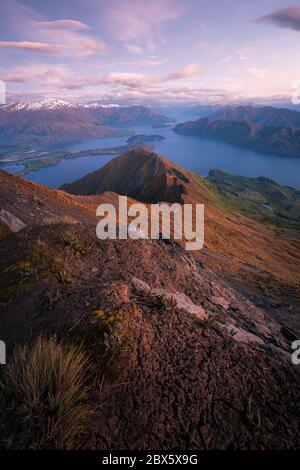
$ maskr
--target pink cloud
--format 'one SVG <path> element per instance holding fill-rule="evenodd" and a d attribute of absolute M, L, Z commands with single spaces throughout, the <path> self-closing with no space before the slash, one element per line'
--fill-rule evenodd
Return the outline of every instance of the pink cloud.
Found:
<path fill-rule="evenodd" d="M 141 88 L 146 86 L 150 86 L 152 84 L 157 81 L 157 78 L 145 74 L 116 72 L 113 72 L 101 78 L 101 83 L 105 84 L 114 85 L 120 85 L 131 88 Z"/>
<path fill-rule="evenodd" d="M 199 65 L 197 64 L 189 64 L 171 73 L 167 76 L 167 80 L 177 80 L 189 78 L 200 73 L 201 69 Z"/>
<path fill-rule="evenodd" d="M 138 55 L 143 53 L 144 51 L 145 50 L 141 47 L 133 44 L 125 44 L 125 46 L 128 51 L 133 54 L 137 54 Z"/>
<path fill-rule="evenodd" d="M 48 54 L 63 55 L 72 57 L 85 56 L 104 52 L 107 46 L 104 42 L 95 40 L 93 38 L 83 35 L 74 35 L 69 33 L 63 35 L 63 44 L 48 43 L 44 42 L 24 41 L 0 41 L 0 47 L 7 48 L 14 48 L 34 52 Z"/>
<path fill-rule="evenodd" d="M 25 6 L 14 0 L 7 2 L 3 2 L 3 16 L 14 32 L 18 40 L 12 41 L 0 41 L 0 47 L 13 48 L 36 53 L 53 54 L 60 56 L 67 56 L 75 59 L 86 56 L 102 53 L 106 50 L 106 44 L 101 40 L 85 32 L 92 30 L 89 25 L 79 20 L 67 18 L 58 19 L 50 21 L 33 9 Z"/>
<path fill-rule="evenodd" d="M 254 67 L 250 67 L 246 69 L 246 70 L 249 74 L 257 78 L 265 78 L 267 74 L 267 71 L 265 69 Z"/>
<path fill-rule="evenodd" d="M 62 29 L 66 31 L 77 31 L 90 29 L 90 26 L 80 21 L 71 19 L 58 19 L 60 20 L 48 21 L 41 21 L 36 23 L 39 28 L 41 28 L 49 30 L 53 30 Z"/>
<path fill-rule="evenodd" d="M 21 41 L 0 41 L 0 47 L 11 48 L 23 49 L 24 50 L 33 51 L 41 53 L 48 53 L 53 54 L 62 52 L 63 46 L 61 46 L 54 44 L 50 44 L 41 42 Z"/>

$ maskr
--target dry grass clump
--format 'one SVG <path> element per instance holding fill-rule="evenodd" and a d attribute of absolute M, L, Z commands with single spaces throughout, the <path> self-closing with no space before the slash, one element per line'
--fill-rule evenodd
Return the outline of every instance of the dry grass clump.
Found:
<path fill-rule="evenodd" d="M 87 431 L 89 422 L 93 409 L 88 402 L 88 396 L 90 391 L 87 381 L 88 360 L 85 354 L 78 348 L 59 343 L 55 337 L 48 339 L 39 337 L 33 345 L 27 345 L 16 348 L 11 361 L 7 366 L 3 382 L 3 389 L 9 400 L 13 404 L 22 420 L 22 437 L 18 436 L 24 443 L 24 447 L 39 448 L 53 448 L 68 449 L 73 448 L 81 434 Z"/>

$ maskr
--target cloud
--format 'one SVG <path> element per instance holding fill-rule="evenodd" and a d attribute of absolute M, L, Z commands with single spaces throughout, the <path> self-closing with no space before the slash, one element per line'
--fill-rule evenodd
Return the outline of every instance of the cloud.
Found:
<path fill-rule="evenodd" d="M 113 72 L 101 78 L 100 83 L 104 84 L 113 85 L 121 85 L 125 87 L 132 88 L 142 88 L 146 86 L 151 86 L 157 81 L 157 77 L 153 77 L 145 74 L 133 73 Z"/>
<path fill-rule="evenodd" d="M 195 75 L 198 75 L 201 71 L 201 67 L 197 64 L 189 64 L 169 74 L 166 78 L 166 80 L 177 80 L 189 78 Z"/>
<path fill-rule="evenodd" d="M 61 46 L 54 44 L 50 44 L 41 42 L 21 41 L 0 41 L 0 47 L 21 49 L 40 53 L 54 54 L 61 53 L 63 49 L 63 46 Z"/>
<path fill-rule="evenodd" d="M 10 29 L 14 33 L 15 41 L 0 41 L 0 47 L 7 48 L 12 48 L 29 52 L 66 56 L 74 59 L 95 54 L 102 54 L 107 48 L 106 44 L 101 40 L 86 33 L 92 29 L 89 25 L 78 20 L 67 18 L 59 18 L 55 20 L 49 21 L 45 16 L 38 13 L 33 8 L 27 7 L 14 0 L 7 2 L 3 2 L 3 13 L 0 18 L 0 30 L 6 30 L 8 24 Z"/>
<path fill-rule="evenodd" d="M 183 103 L 187 104 L 201 102 L 206 103 L 220 101 L 226 103 L 241 97 L 234 95 L 223 89 L 200 87 L 167 87 L 155 87 L 143 89 L 121 89 L 109 91 L 102 93 L 102 97 L 106 100 L 112 102 L 117 102 L 127 104 L 134 104 L 141 103 L 147 105 L 160 104 Z M 92 99 L 91 94 L 88 99 Z"/>
<path fill-rule="evenodd" d="M 20 66 L 16 67 L 4 76 L 4 81 L 8 83 L 25 83 L 27 82 L 32 83 L 36 83 L 40 86 L 51 85 L 49 86 L 59 87 L 63 84 L 71 81 L 74 77 L 74 73 L 68 68 L 64 65 L 61 64 L 53 66 L 45 64 L 32 64 L 25 66 Z"/>
<path fill-rule="evenodd" d="M 5 78 L 5 82 L 10 83 L 24 83 L 28 81 L 26 77 L 25 77 L 21 74 L 13 73 L 9 73 L 11 74 L 7 74 L 4 78 Z"/>
<path fill-rule="evenodd" d="M 181 16 L 183 11 L 174 1 L 170 0 L 111 0 L 108 2 L 101 2 L 101 14 L 104 19 L 104 25 L 106 24 L 112 34 L 120 40 L 125 42 L 142 39 L 143 40 L 153 36 L 157 36 L 158 32 L 158 27 L 163 24 L 175 20 Z"/>
<path fill-rule="evenodd" d="M 200 83 L 195 86 L 181 86 L 181 81 L 168 82 L 167 77 L 154 75 L 124 72 L 113 72 L 108 74 L 92 76 L 78 73 L 73 67 L 66 67 L 63 63 L 54 67 L 46 64 L 38 64 L 16 67 L 4 76 L 4 80 L 9 83 L 30 83 L 30 87 L 31 99 L 40 99 L 44 97 L 54 97 L 79 100 L 83 96 L 90 100 L 101 99 L 112 102 L 129 103 L 142 103 L 146 104 L 179 102 L 186 103 L 201 101 L 228 101 L 229 94 L 226 90 L 214 88 Z"/>
<path fill-rule="evenodd" d="M 106 49 L 106 44 L 100 41 L 96 41 L 93 39 L 85 36 L 77 37 L 65 37 L 64 44 L 60 44 L 28 41 L 0 41 L 0 47 L 7 48 L 13 48 L 33 52 L 47 54 L 61 55 L 73 57 L 84 56 L 99 53 L 103 53 Z"/>
<path fill-rule="evenodd" d="M 61 20 L 49 21 L 44 21 L 35 23 L 35 26 L 38 37 L 42 37 L 45 41 L 51 45 L 57 37 L 59 40 L 59 44 L 56 44 L 56 48 L 59 53 L 60 54 L 75 58 L 83 56 L 88 56 L 94 54 L 103 53 L 106 49 L 106 45 L 104 42 L 94 38 L 82 32 L 83 31 L 90 28 L 90 26 L 77 20 L 65 19 L 59 19 Z"/>
<path fill-rule="evenodd" d="M 120 66 L 119 65 L 123 66 L 136 67 L 156 67 L 167 62 L 169 62 L 169 59 L 165 58 L 164 59 L 160 59 L 154 56 L 147 58 L 136 61 L 124 61 L 116 62 L 112 65 Z"/>
<path fill-rule="evenodd" d="M 141 47 L 133 44 L 125 44 L 125 46 L 128 51 L 133 54 L 137 54 L 138 55 L 143 53 L 144 51 L 145 50 Z"/>
<path fill-rule="evenodd" d="M 262 16 L 256 19 L 259 22 L 265 22 L 272 23 L 280 27 L 300 31 L 300 6 L 290 6 L 285 8 L 278 10 L 270 14 Z"/>
<path fill-rule="evenodd" d="M 68 67 L 63 64 L 52 66 L 45 64 L 37 64 L 39 63 L 26 66 L 18 66 L 11 70 L 4 76 L 4 80 L 9 83 L 34 83 L 38 86 L 42 87 L 45 85 L 53 86 L 58 90 L 78 90 L 86 88 L 104 86 L 113 89 L 135 90 L 142 93 L 154 89 L 159 89 L 166 83 L 170 82 L 170 88 L 172 82 L 195 75 L 200 69 L 198 65 L 194 64 L 189 64 L 181 69 L 164 76 L 130 72 L 113 72 L 103 75 L 79 73 L 71 67 Z"/>
<path fill-rule="evenodd" d="M 250 67 L 246 69 L 246 70 L 249 74 L 257 78 L 265 78 L 267 74 L 267 71 L 265 69 L 254 67 Z"/>
<path fill-rule="evenodd" d="M 66 31 L 78 31 L 83 30 L 90 29 L 90 26 L 80 21 L 71 19 L 58 19 L 60 20 L 48 21 L 41 21 L 36 23 L 36 25 L 40 28 L 46 29 L 49 30 L 55 30 L 62 29 Z"/>

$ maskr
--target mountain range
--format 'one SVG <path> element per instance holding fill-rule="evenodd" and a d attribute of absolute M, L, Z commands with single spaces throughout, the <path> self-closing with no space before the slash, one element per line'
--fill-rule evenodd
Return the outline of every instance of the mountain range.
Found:
<path fill-rule="evenodd" d="M 37 103 L 16 103 L 0 107 L 0 143 L 4 146 L 10 146 L 26 148 L 33 148 L 87 139 L 97 138 L 127 134 L 123 129 L 136 125 L 162 125 L 168 122 L 167 118 L 151 109 L 141 106 L 122 107 L 115 105 L 104 105 L 97 103 L 82 104 L 78 103 L 70 103 L 60 100 L 47 100 Z"/>

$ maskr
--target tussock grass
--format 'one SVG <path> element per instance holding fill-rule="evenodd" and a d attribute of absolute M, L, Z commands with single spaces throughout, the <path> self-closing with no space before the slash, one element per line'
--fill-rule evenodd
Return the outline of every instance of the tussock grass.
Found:
<path fill-rule="evenodd" d="M 59 343 L 55 337 L 47 339 L 40 336 L 32 346 L 27 345 L 16 348 L 11 362 L 7 366 L 2 385 L 5 394 L 14 405 L 23 425 L 21 438 L 24 443 L 25 447 L 36 448 L 53 448 L 68 449 L 73 448 L 79 436 L 87 431 L 90 418 L 94 410 L 88 402 L 88 397 L 90 390 L 87 382 L 88 359 L 81 349 Z M 27 434 L 30 428 L 30 435 Z"/>

